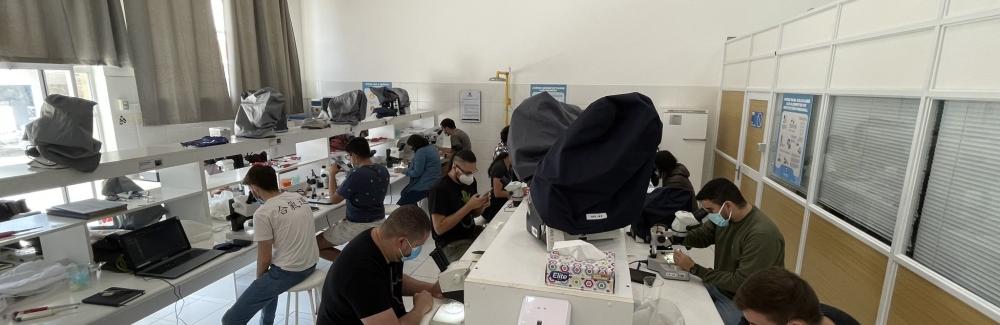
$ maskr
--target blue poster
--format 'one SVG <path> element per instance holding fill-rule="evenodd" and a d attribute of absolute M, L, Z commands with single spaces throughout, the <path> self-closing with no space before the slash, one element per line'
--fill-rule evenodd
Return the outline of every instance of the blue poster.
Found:
<path fill-rule="evenodd" d="M 381 87 L 392 88 L 392 82 L 362 82 L 362 89 L 364 93 L 367 98 L 366 111 L 366 115 L 364 120 L 371 120 L 375 119 L 375 115 L 372 114 L 376 108 L 381 106 L 378 99 L 370 90 L 371 87 Z"/>
<path fill-rule="evenodd" d="M 566 103 L 567 85 L 563 84 L 530 84 L 530 95 L 533 96 L 540 93 L 544 92 L 548 92 L 553 98 L 561 102 Z"/>
<path fill-rule="evenodd" d="M 796 186 L 801 186 L 803 158 L 805 154 L 808 135 L 808 130 L 814 96 L 807 94 L 783 94 L 781 101 L 780 120 L 778 133 L 775 159 L 773 166 L 772 173 L 784 180 Z"/>
<path fill-rule="evenodd" d="M 756 128 L 762 128 L 763 124 L 763 112 L 753 111 L 751 113 L 751 120 L 750 118 L 751 127 Z"/>
<path fill-rule="evenodd" d="M 392 86 L 392 82 L 362 82 L 362 90 L 364 90 L 373 87 L 384 87 L 391 88 Z"/>

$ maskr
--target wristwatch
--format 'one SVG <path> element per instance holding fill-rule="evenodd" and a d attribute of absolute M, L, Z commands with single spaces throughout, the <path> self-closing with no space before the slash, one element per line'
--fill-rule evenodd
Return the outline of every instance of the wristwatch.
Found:
<path fill-rule="evenodd" d="M 698 266 L 698 264 L 694 264 L 696 265 L 692 266 L 688 272 L 692 275 L 696 275 L 696 271 Z"/>

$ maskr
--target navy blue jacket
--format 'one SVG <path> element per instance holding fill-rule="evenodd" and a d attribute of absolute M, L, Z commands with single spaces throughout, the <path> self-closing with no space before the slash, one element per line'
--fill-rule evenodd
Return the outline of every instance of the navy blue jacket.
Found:
<path fill-rule="evenodd" d="M 547 226 L 573 235 L 598 233 L 622 228 L 636 220 L 641 215 L 653 166 L 654 157 L 661 139 L 662 123 L 652 102 L 647 96 L 637 93 L 630 93 L 601 98 L 590 105 L 569 127 L 552 146 L 535 169 L 534 177 L 530 183 L 533 202 L 540 216 Z"/>

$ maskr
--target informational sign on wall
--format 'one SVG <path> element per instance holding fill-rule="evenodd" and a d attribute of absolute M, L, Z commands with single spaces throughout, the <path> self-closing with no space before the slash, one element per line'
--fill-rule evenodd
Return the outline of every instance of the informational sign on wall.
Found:
<path fill-rule="evenodd" d="M 751 111 L 751 117 L 750 119 L 751 127 L 756 128 L 762 128 L 763 122 L 763 112 Z"/>
<path fill-rule="evenodd" d="M 371 87 L 383 87 L 392 88 L 392 82 L 362 82 L 362 88 L 367 98 L 367 106 L 366 115 L 364 120 L 375 119 L 375 116 L 372 114 L 375 108 L 380 107 L 380 105 L 377 98 L 370 90 Z"/>
<path fill-rule="evenodd" d="M 786 181 L 797 186 L 801 185 L 803 158 L 806 150 L 809 122 L 813 105 L 813 95 L 803 94 L 784 94 L 781 101 L 780 122 L 780 127 L 778 131 L 778 140 L 772 173 Z"/>
<path fill-rule="evenodd" d="M 548 92 L 553 98 L 561 102 L 566 103 L 567 85 L 563 84 L 530 84 L 530 95 L 533 96 L 540 93 L 544 92 Z"/>
<path fill-rule="evenodd" d="M 460 91 L 460 117 L 462 122 L 481 122 L 481 92 L 477 90 Z"/>

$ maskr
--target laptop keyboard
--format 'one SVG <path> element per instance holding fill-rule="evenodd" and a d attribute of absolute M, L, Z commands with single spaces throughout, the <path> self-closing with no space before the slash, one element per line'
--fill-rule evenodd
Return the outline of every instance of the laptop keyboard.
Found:
<path fill-rule="evenodd" d="M 161 274 L 166 272 L 178 266 L 196 258 L 201 255 L 208 252 L 207 250 L 192 250 L 164 264 L 158 266 L 154 268 L 143 271 L 146 273 L 153 274 Z"/>

